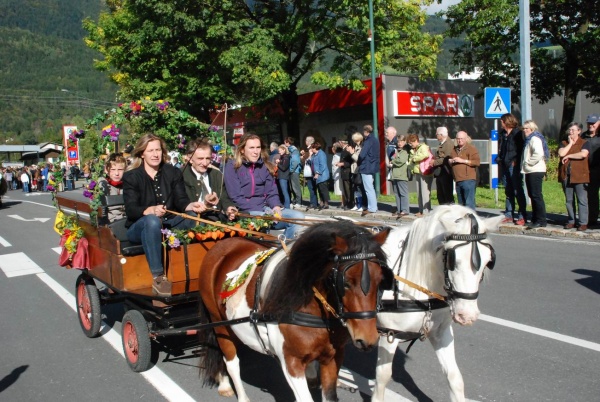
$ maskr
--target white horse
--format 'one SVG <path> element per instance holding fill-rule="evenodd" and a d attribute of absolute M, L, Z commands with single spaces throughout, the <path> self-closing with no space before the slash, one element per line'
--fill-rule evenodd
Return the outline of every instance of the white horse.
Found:
<path fill-rule="evenodd" d="M 377 315 L 378 327 L 389 334 L 380 338 L 379 344 L 375 386 L 372 402 L 384 401 L 385 388 L 392 375 L 392 361 L 399 342 L 414 339 L 429 339 L 446 376 L 450 390 L 450 400 L 454 402 L 465 401 L 463 379 L 455 359 L 453 330 L 451 324 L 453 320 L 461 325 L 471 325 L 477 320 L 479 313 L 477 299 L 480 283 L 486 271 L 493 268 L 495 260 L 494 250 L 487 234 L 497 229 L 502 217 L 482 219 L 470 209 L 460 206 L 440 206 L 427 216 L 415 221 L 412 226 L 393 229 L 383 247 L 388 257 L 388 263 L 396 275 L 433 292 L 435 296 L 444 296 L 446 301 L 441 301 L 397 280 L 395 290 L 384 292 L 382 303 L 384 307 Z"/>

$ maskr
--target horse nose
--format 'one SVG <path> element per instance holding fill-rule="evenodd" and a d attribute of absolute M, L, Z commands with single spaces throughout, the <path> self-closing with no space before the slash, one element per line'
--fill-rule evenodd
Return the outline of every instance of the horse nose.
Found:
<path fill-rule="evenodd" d="M 463 312 L 458 312 L 455 316 L 455 321 L 459 324 L 463 326 L 469 326 L 473 324 L 477 321 L 479 313 L 475 314 Z"/>
<path fill-rule="evenodd" d="M 371 350 L 372 349 L 374 345 L 366 342 L 362 339 L 356 339 L 354 342 L 355 347 L 362 351 L 366 352 Z"/>

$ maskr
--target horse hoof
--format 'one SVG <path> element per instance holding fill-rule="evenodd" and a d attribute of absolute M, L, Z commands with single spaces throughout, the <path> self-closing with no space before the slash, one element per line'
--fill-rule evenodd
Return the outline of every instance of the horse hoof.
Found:
<path fill-rule="evenodd" d="M 311 389 L 318 389 L 320 385 L 319 383 L 319 379 L 317 378 L 307 378 L 307 384 L 310 390 Z"/>
<path fill-rule="evenodd" d="M 227 388 L 229 389 L 219 389 L 218 392 L 220 396 L 227 397 L 233 397 L 235 394 L 232 388 Z"/>

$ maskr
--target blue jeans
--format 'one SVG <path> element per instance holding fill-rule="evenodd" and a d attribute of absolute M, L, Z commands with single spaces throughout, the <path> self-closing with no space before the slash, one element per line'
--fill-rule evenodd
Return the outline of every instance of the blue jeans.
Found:
<path fill-rule="evenodd" d="M 44 179 L 43 182 L 43 191 L 46 192 L 47 190 L 48 183 L 48 179 Z"/>
<path fill-rule="evenodd" d="M 364 174 L 360 173 L 367 198 L 367 205 L 368 211 L 373 213 L 377 211 L 377 198 L 375 189 L 374 184 L 374 175 L 368 174 Z"/>
<path fill-rule="evenodd" d="M 67 190 L 73 190 L 74 188 L 74 181 L 69 179 L 66 180 L 67 184 Z"/>
<path fill-rule="evenodd" d="M 526 215 L 526 200 L 523 185 L 523 176 L 518 167 L 516 168 L 512 164 L 508 166 L 504 165 L 502 167 L 502 182 L 505 187 L 505 194 L 506 198 L 505 203 L 505 217 L 515 219 L 523 219 Z M 518 204 L 518 215 L 516 212 L 516 207 Z M 517 204 L 515 206 L 515 198 Z"/>
<path fill-rule="evenodd" d="M 30 183 L 26 182 L 21 183 L 23 184 L 23 192 L 24 192 L 28 193 L 29 191 L 29 184 Z"/>
<path fill-rule="evenodd" d="M 162 237 L 161 230 L 163 227 L 173 229 L 190 229 L 196 225 L 194 221 L 177 216 L 164 220 L 154 215 L 145 215 L 132 224 L 127 231 L 127 238 L 132 242 L 142 244 L 151 273 L 155 277 L 163 275 L 164 271 L 162 261 Z"/>
<path fill-rule="evenodd" d="M 456 183 L 456 189 L 458 201 L 459 204 L 470 208 L 474 210 L 476 208 L 475 204 L 476 180 L 465 180 Z"/>
<path fill-rule="evenodd" d="M 285 222 L 277 222 L 272 225 L 272 228 L 276 230 L 284 229 L 284 234 L 287 239 L 291 239 L 295 238 L 296 234 L 300 227 L 299 225 Z M 293 210 L 285 208 L 283 209 L 281 214 L 282 218 L 295 219 L 304 219 L 305 215 L 301 212 L 297 210 Z M 251 215 L 258 216 L 266 215 L 267 211 L 270 215 L 272 213 L 270 208 L 265 207 L 265 211 L 251 211 L 247 212 Z"/>
<path fill-rule="evenodd" d="M 315 206 L 315 208 L 318 204 L 316 184 L 313 178 L 309 177 L 310 178 L 306 178 L 306 183 L 307 185 L 310 198 L 310 206 Z"/>
<path fill-rule="evenodd" d="M 290 197 L 288 185 L 288 180 L 286 179 L 278 179 L 280 189 L 283 197 L 283 201 L 285 209 L 289 209 L 290 207 Z"/>

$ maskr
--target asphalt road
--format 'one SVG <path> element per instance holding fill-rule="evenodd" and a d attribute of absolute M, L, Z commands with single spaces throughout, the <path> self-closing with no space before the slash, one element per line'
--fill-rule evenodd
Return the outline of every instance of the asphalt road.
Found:
<path fill-rule="evenodd" d="M 70 401 L 91 400 L 129 401 L 133 400 L 156 401 L 213 401 L 222 400 L 214 389 L 203 388 L 198 377 L 198 359 L 189 352 L 177 358 L 161 352 L 154 369 L 142 374 L 132 372 L 121 355 L 120 334 L 122 306 L 114 305 L 104 310 L 106 324 L 99 339 L 88 339 L 82 333 L 74 309 L 74 287 L 78 272 L 58 267 L 58 235 L 51 229 L 55 214 L 48 194 L 27 195 L 19 191 L 10 191 L 0 212 L 0 324 L 0 401 Z M 497 256 L 496 269 L 483 285 L 480 297 L 481 318 L 472 328 L 455 327 L 457 359 L 465 380 L 467 398 L 474 401 L 596 401 L 600 392 L 597 369 L 600 365 L 600 273 L 598 266 L 599 243 L 561 239 L 500 235 L 493 235 Z M 394 363 L 394 381 L 389 386 L 389 400 L 434 401 L 448 400 L 447 386 L 433 352 L 427 343 L 417 342 L 409 354 L 397 353 Z M 245 350 L 242 354 L 242 374 L 250 398 L 255 401 L 290 401 L 294 398 L 274 360 Z M 351 386 L 339 389 L 340 401 L 370 400 L 365 391 L 374 375 L 375 353 L 362 354 L 349 346 L 343 376 Z M 361 388 L 357 393 L 347 389 L 357 385 Z M 316 401 L 321 398 L 318 391 L 313 394 Z M 183 339 L 174 339 L 173 344 L 181 344 Z"/>

